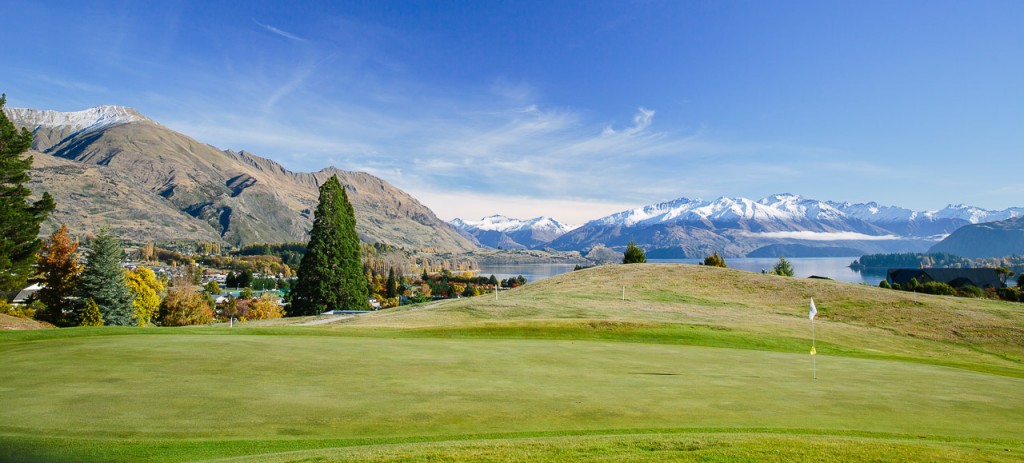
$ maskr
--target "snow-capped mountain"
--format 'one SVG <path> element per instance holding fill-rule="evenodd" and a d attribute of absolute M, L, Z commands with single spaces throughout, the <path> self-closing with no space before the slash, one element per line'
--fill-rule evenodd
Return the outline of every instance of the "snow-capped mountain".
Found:
<path fill-rule="evenodd" d="M 576 228 L 576 226 L 563 224 L 552 218 L 543 216 L 527 220 L 523 220 L 499 215 L 493 215 L 477 221 L 468 221 L 457 218 L 449 222 L 461 234 L 481 245 L 493 248 L 512 249 L 530 249 L 542 247 L 553 240 Z"/>
<path fill-rule="evenodd" d="M 1024 208 L 1012 208 L 1000 211 L 991 211 L 964 205 L 951 205 L 939 211 L 916 211 L 894 206 L 881 206 L 876 203 L 854 204 L 815 200 L 791 194 L 775 194 L 759 200 L 723 197 L 711 201 L 683 198 L 624 211 L 592 221 L 552 242 L 551 247 L 564 250 L 584 250 L 598 243 L 613 247 L 624 246 L 630 238 L 650 249 L 682 248 L 685 255 L 704 253 L 703 249 L 723 251 L 730 255 L 741 256 L 767 244 L 804 243 L 817 248 L 841 244 L 848 249 L 858 248 L 868 252 L 898 250 L 918 250 L 965 225 L 1005 219 L 1024 215 Z"/>
<path fill-rule="evenodd" d="M 35 137 L 33 144 L 33 149 L 42 149 L 56 144 L 62 140 L 95 132 L 119 125 L 144 121 L 152 123 L 154 122 L 130 107 L 105 105 L 73 112 L 19 108 L 3 108 L 10 120 L 15 121 L 17 125 L 27 128 L 34 133 Z"/>
<path fill-rule="evenodd" d="M 88 129 L 95 130 L 120 124 L 149 120 L 145 117 L 130 107 L 105 105 L 74 112 L 65 112 L 50 110 L 40 110 L 21 108 L 9 108 L 5 110 L 11 119 L 15 119 L 28 126 L 56 128 L 57 127 L 65 127 L 70 130 L 77 131 Z"/>

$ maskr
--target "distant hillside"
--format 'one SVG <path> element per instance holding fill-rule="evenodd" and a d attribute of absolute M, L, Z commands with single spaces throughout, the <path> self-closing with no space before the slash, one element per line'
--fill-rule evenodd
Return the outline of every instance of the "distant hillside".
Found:
<path fill-rule="evenodd" d="M 929 252 L 943 252 L 970 258 L 993 257 L 1001 257 L 1015 255 L 1024 255 L 1024 216 L 1007 220 L 969 225 L 958 229 L 943 240 L 932 247 Z"/>
<path fill-rule="evenodd" d="M 11 108 L 4 110 L 15 125 L 33 130 L 35 155 L 31 188 L 36 192 L 49 191 L 58 203 L 48 226 L 66 223 L 75 232 L 94 231 L 106 225 L 120 236 L 140 241 L 190 239 L 220 241 L 235 245 L 263 242 L 306 241 L 317 200 L 319 184 L 336 174 L 347 189 L 357 215 L 357 230 L 364 242 L 380 242 L 409 248 L 459 252 L 477 248 L 411 196 L 373 175 L 330 168 L 313 173 L 295 173 L 270 160 L 245 152 L 223 151 L 162 126 L 129 108 L 105 106 L 72 113 Z"/>

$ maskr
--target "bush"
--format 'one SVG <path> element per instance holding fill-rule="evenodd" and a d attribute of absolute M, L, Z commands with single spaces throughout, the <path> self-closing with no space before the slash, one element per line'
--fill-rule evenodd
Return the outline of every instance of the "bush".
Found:
<path fill-rule="evenodd" d="M 939 282 L 931 281 L 916 287 L 916 291 L 928 294 L 941 295 L 956 295 L 956 290 L 948 284 Z M 911 279 L 911 283 L 915 282 Z"/>
<path fill-rule="evenodd" d="M 888 289 L 892 289 L 892 287 L 887 280 L 881 280 L 878 286 L 881 288 Z"/>
<path fill-rule="evenodd" d="M 971 297 L 978 298 L 985 297 L 985 291 L 975 286 L 965 286 L 956 290 L 956 295 L 962 297 Z"/>
<path fill-rule="evenodd" d="M 20 305 L 14 305 L 10 304 L 4 299 L 0 298 L 0 313 L 27 319 L 34 319 L 36 311 L 32 306 Z"/>
<path fill-rule="evenodd" d="M 1024 295 L 1018 289 L 1010 288 L 1001 288 L 997 290 L 997 294 L 1000 299 L 1013 302 L 1021 302 Z"/>
<path fill-rule="evenodd" d="M 703 262 L 704 266 L 713 266 L 717 267 L 728 268 L 723 257 L 722 257 L 715 251 L 712 255 L 706 256 Z"/>

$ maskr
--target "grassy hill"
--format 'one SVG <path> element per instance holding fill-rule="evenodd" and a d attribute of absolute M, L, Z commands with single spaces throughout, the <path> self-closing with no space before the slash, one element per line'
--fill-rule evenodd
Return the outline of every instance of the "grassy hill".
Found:
<path fill-rule="evenodd" d="M 316 327 L 253 325 L 178 329 L 88 328 L 0 333 L 0 461 L 665 461 L 1018 461 L 1024 458 L 1023 347 L 1024 305 L 917 295 L 827 281 L 790 279 L 714 268 L 662 264 L 602 267 L 559 276 L 501 294 L 385 311 Z M 817 304 L 817 380 L 812 380 L 807 302 L 813 296 Z"/>

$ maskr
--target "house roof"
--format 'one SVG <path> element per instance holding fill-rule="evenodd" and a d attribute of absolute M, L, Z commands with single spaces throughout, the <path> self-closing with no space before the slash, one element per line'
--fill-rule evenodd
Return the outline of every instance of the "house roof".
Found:
<path fill-rule="evenodd" d="M 904 285 L 916 278 L 919 283 L 934 281 L 948 284 L 954 287 L 974 286 L 980 288 L 1001 288 L 1005 286 L 1005 282 L 999 273 L 993 268 L 931 268 L 911 269 L 888 269 L 887 278 L 890 283 Z"/>

